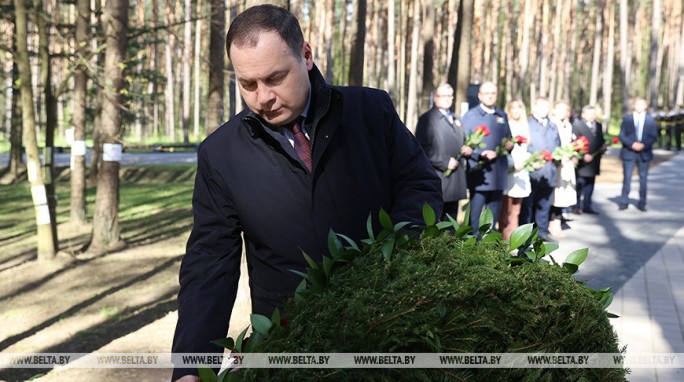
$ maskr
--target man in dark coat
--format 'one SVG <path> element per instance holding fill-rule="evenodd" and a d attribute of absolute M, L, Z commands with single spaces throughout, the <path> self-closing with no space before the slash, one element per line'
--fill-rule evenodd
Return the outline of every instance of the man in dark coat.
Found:
<path fill-rule="evenodd" d="M 582 118 L 576 120 L 573 124 L 573 134 L 577 137 L 583 136 L 587 138 L 589 144 L 587 152 L 583 156 L 576 170 L 577 179 L 576 181 L 577 203 L 573 208 L 574 213 L 578 213 L 599 214 L 592 207 L 592 198 L 596 176 L 600 174 L 600 162 L 603 154 L 607 147 L 603 134 L 602 125 L 596 119 L 596 111 L 595 107 L 591 105 L 583 106 L 582 113 Z"/>
<path fill-rule="evenodd" d="M 470 194 L 470 224 L 476 232 L 478 230 L 480 215 L 486 204 L 493 214 L 495 223 L 499 221 L 500 204 L 508 179 L 508 164 L 507 155 L 497 155 L 497 149 L 505 138 L 512 137 L 506 114 L 495 106 L 497 95 L 497 89 L 495 84 L 491 82 L 485 82 L 480 87 L 478 97 L 480 101 L 479 105 L 469 110 L 462 118 L 462 123 L 467 136 L 474 134 L 477 128 L 483 126 L 488 129 L 490 135 L 483 138 L 484 147 L 474 147 L 468 157 L 466 174 L 468 187 Z M 513 147 L 512 141 L 507 141 L 505 148 L 509 153 Z"/>
<path fill-rule="evenodd" d="M 647 177 L 650 162 L 653 158 L 652 148 L 658 137 L 658 130 L 654 119 L 646 112 L 647 106 L 646 100 L 642 98 L 637 98 L 633 104 L 634 113 L 626 114 L 623 118 L 620 128 L 619 138 L 623 146 L 620 152 L 620 156 L 623 161 L 623 182 L 622 193 L 618 203 L 620 210 L 626 210 L 629 204 L 629 196 L 631 184 L 631 178 L 635 165 L 638 170 L 640 187 L 637 208 L 642 211 L 646 211 Z"/>
<path fill-rule="evenodd" d="M 535 222 L 539 230 L 539 236 L 543 241 L 555 242 L 556 240 L 550 237 L 549 224 L 553 193 L 558 183 L 558 171 L 556 162 L 550 161 L 536 168 L 530 173 L 531 193 L 529 197 L 524 200 L 522 208 L 521 223 Z M 527 150 L 534 155 L 539 155 L 545 150 L 551 154 L 560 144 L 560 136 L 557 128 L 548 118 L 551 107 L 549 100 L 539 96 L 533 105 L 532 114 L 528 119 L 530 130 L 530 141 Z"/>
<path fill-rule="evenodd" d="M 226 36 L 226 46 L 235 71 L 241 94 L 248 108 L 231 119 L 208 137 L 200 146 L 193 202 L 194 224 L 181 265 L 178 319 L 173 344 L 173 353 L 215 353 L 223 350 L 209 341 L 225 338 L 238 286 L 243 236 L 247 260 L 253 312 L 268 316 L 292 295 L 302 279 L 291 270 L 304 271 L 307 266 L 302 250 L 318 262 L 327 251 L 327 236 L 331 229 L 358 241 L 367 237 L 365 220 L 371 215 L 377 228 L 377 216 L 381 208 L 387 211 L 394 222 L 422 223 L 422 207 L 427 202 L 440 216 L 442 203 L 440 182 L 417 140 L 401 122 L 387 93 L 362 87 L 334 87 L 327 84 L 313 63 L 311 46 L 304 41 L 298 20 L 287 10 L 271 5 L 260 5 L 248 9 L 234 19 Z M 197 369 L 175 368 L 173 380 L 197 381 Z"/>
<path fill-rule="evenodd" d="M 453 88 L 448 84 L 441 84 L 436 90 L 433 98 L 434 106 L 419 118 L 416 128 L 416 136 L 442 183 L 442 193 L 444 201 L 443 218 L 447 214 L 456 219 L 458 212 L 459 201 L 467 197 L 464 160 L 458 159 L 465 139 L 465 135 L 461 123 L 453 114 L 450 109 L 453 103 Z"/>

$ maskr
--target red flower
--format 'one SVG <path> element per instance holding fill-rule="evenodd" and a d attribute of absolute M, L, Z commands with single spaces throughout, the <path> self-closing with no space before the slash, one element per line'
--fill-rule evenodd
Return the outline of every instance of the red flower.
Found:
<path fill-rule="evenodd" d="M 616 136 L 612 138 L 612 144 L 618 144 L 620 142 L 618 137 Z"/>
<path fill-rule="evenodd" d="M 540 156 L 543 159 L 547 162 L 551 162 L 553 160 L 553 156 L 552 155 L 549 151 L 545 150 L 542 150 Z"/>
<path fill-rule="evenodd" d="M 516 135 L 514 139 L 516 144 L 522 144 L 527 143 L 527 138 L 524 137 L 520 135 Z"/>
<path fill-rule="evenodd" d="M 490 135 L 490 132 L 486 125 L 480 125 L 475 128 L 475 133 L 480 133 L 484 135 L 485 137 Z"/>

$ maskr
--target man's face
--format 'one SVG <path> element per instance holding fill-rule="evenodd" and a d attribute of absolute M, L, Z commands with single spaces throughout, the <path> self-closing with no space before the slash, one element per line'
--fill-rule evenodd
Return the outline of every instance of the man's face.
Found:
<path fill-rule="evenodd" d="M 308 98 L 310 86 L 308 72 L 313 66 L 311 47 L 305 42 L 302 47 L 299 57 L 295 57 L 288 46 L 275 31 L 264 31 L 260 33 L 257 45 L 253 47 L 247 46 L 238 47 L 232 44 L 230 48 L 230 55 L 241 94 L 249 108 L 263 120 L 272 125 L 283 125 L 297 118 L 305 108 Z"/>
<path fill-rule="evenodd" d="M 434 97 L 434 102 L 435 106 L 441 109 L 448 109 L 452 106 L 453 102 L 453 90 L 439 90 L 439 88 Z"/>
<path fill-rule="evenodd" d="M 568 119 L 570 114 L 568 105 L 564 103 L 558 103 L 554 108 L 553 112 L 555 117 L 563 121 L 567 119 Z"/>
<path fill-rule="evenodd" d="M 548 101 L 544 100 L 540 100 L 535 103 L 534 110 L 534 115 L 538 118 L 546 118 L 548 115 L 550 111 L 550 104 Z"/>
<path fill-rule="evenodd" d="M 497 91 L 496 87 L 492 84 L 487 83 L 482 85 L 479 91 L 478 96 L 479 99 L 482 104 L 487 107 L 492 108 L 495 106 L 497 97 Z"/>
<path fill-rule="evenodd" d="M 644 100 L 640 99 L 640 100 L 635 101 L 634 106 L 634 111 L 638 113 L 644 113 L 647 108 L 647 102 Z"/>
<path fill-rule="evenodd" d="M 590 110 L 592 109 L 585 111 L 582 112 L 582 117 L 585 121 L 590 122 L 594 122 L 596 119 L 596 114 L 595 110 Z"/>

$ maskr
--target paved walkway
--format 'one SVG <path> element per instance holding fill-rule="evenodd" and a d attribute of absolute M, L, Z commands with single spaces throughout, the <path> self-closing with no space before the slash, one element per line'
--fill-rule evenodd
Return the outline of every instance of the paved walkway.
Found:
<path fill-rule="evenodd" d="M 627 345 L 627 354 L 644 353 L 684 353 L 684 152 L 652 170 L 649 175 L 648 212 L 639 211 L 635 206 L 638 196 L 638 177 L 632 183 L 632 203 L 626 211 L 618 211 L 616 200 L 621 191 L 621 184 L 597 184 L 594 196 L 594 207 L 601 215 L 571 215 L 573 220 L 568 223 L 571 229 L 565 231 L 568 237 L 561 240 L 558 255 L 562 260 L 563 255 L 579 248 L 589 247 L 589 256 L 576 276 L 596 288 L 611 287 L 615 293 L 614 300 L 608 310 L 621 316 L 611 320 L 622 345 Z M 633 369 L 628 377 L 629 381 L 684 381 L 684 369 L 643 369 Z"/>

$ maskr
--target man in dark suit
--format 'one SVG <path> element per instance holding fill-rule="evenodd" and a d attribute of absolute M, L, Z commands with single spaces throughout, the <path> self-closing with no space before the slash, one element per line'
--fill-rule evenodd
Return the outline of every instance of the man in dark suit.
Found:
<path fill-rule="evenodd" d="M 549 229 L 550 212 L 552 205 L 552 199 L 554 191 L 558 183 L 558 165 L 551 160 L 530 173 L 531 193 L 523 202 L 521 219 L 522 223 L 535 222 L 539 230 L 539 238 L 545 241 L 554 242 L 557 241 L 550 236 Z M 528 119 L 530 130 L 530 141 L 527 150 L 534 155 L 538 155 L 544 150 L 552 153 L 560 144 L 560 136 L 557 128 L 548 118 L 551 107 L 550 100 L 539 96 L 533 105 L 532 114 Z"/>
<path fill-rule="evenodd" d="M 639 201 L 636 207 L 642 211 L 646 211 L 647 180 L 649 164 L 653 157 L 652 147 L 658 137 L 658 132 L 655 120 L 646 112 L 647 106 L 647 101 L 643 98 L 636 98 L 633 104 L 633 113 L 624 116 L 620 128 L 619 138 L 623 145 L 619 155 L 623 161 L 623 182 L 622 193 L 618 203 L 620 211 L 628 208 L 632 174 L 635 166 L 638 170 L 640 187 L 639 188 Z"/>
<path fill-rule="evenodd" d="M 457 218 L 459 201 L 467 197 L 464 161 L 458 158 L 465 139 L 465 134 L 460 121 L 454 116 L 450 109 L 453 103 L 454 89 L 447 83 L 438 86 L 433 97 L 434 106 L 419 118 L 416 128 L 416 136 L 442 183 L 442 193 L 444 202 L 443 213 L 443 219 L 447 213 L 455 219 Z"/>
<path fill-rule="evenodd" d="M 596 111 L 595 107 L 591 105 L 583 106 L 582 113 L 582 118 L 576 120 L 573 124 L 573 134 L 577 137 L 583 136 L 587 138 L 589 145 L 587 151 L 583 156 L 576 170 L 576 179 L 577 203 L 573 209 L 573 213 L 578 213 L 599 214 L 592 207 L 592 199 L 596 176 L 600 174 L 600 164 L 601 158 L 607 147 L 605 141 L 603 134 L 602 125 L 596 119 Z"/>
<path fill-rule="evenodd" d="M 269 316 L 293 294 L 301 279 L 292 270 L 304 271 L 307 266 L 302 251 L 318 262 L 327 252 L 327 236 L 331 229 L 356 241 L 366 238 L 366 219 L 373 215 L 375 229 L 379 227 L 377 216 L 381 208 L 388 212 L 394 222 L 422 223 L 422 207 L 427 202 L 440 216 L 442 205 L 440 182 L 417 140 L 402 123 L 388 94 L 379 90 L 360 87 L 337 87 L 327 84 L 313 62 L 311 46 L 304 39 L 297 18 L 285 9 L 271 5 L 260 5 L 248 9 L 234 19 L 226 36 L 228 55 L 232 62 L 240 92 L 248 108 L 232 118 L 204 140 L 198 152 L 198 167 L 193 198 L 194 223 L 180 269 L 180 289 L 178 297 L 178 321 L 173 342 L 173 353 L 216 353 L 224 350 L 210 341 L 225 338 L 238 286 L 243 239 L 247 258 L 253 313 Z M 173 380 L 197 381 L 197 369 L 175 368 Z"/>
<path fill-rule="evenodd" d="M 485 82 L 480 87 L 478 95 L 480 101 L 479 105 L 469 110 L 462 118 L 462 123 L 467 136 L 475 133 L 477 127 L 484 126 L 489 130 L 490 135 L 483 138 L 484 147 L 475 147 L 469 155 L 467 163 L 467 182 L 470 193 L 470 224 L 476 232 L 478 230 L 480 215 L 486 204 L 494 215 L 494 222 L 498 222 L 503 191 L 506 187 L 508 178 L 508 164 L 507 155 L 497 155 L 497 149 L 505 138 L 511 138 L 511 133 L 506 114 L 495 106 L 497 95 L 496 85 L 491 82 Z M 507 141 L 506 149 L 509 153 L 513 147 L 512 141 Z"/>

